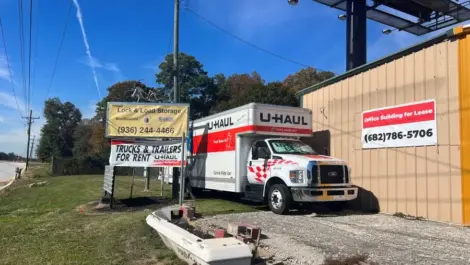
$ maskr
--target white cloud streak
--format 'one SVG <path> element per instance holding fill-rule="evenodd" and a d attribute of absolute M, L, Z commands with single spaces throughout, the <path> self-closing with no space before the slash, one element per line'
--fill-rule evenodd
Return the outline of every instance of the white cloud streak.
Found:
<path fill-rule="evenodd" d="M 115 76 L 117 80 L 115 81 L 121 81 L 125 79 L 124 75 L 123 75 L 121 70 L 117 64 L 116 63 L 102 62 L 98 59 L 92 56 L 90 61 L 88 58 L 85 60 L 80 60 L 80 62 L 89 66 L 95 69 L 101 69 L 99 68 L 112 72 Z M 103 81 L 101 77 L 100 79 L 102 81 Z"/>
<path fill-rule="evenodd" d="M 100 91 L 98 79 L 95 68 L 93 64 L 93 58 L 91 54 L 91 50 L 89 44 L 85 29 L 84 27 L 83 18 L 80 6 L 77 0 L 73 0 L 73 2 L 77 10 L 76 15 L 78 22 L 80 26 L 84 44 L 86 53 L 88 57 L 95 84 L 97 89 L 99 98 L 101 98 L 101 93 Z"/>
<path fill-rule="evenodd" d="M 21 109 L 25 109 L 25 105 L 24 102 L 19 99 L 8 93 L 2 92 L 0 92 L 0 106 L 4 106 L 13 109 L 18 109 L 16 108 L 19 107 L 21 111 Z M 17 107 L 16 103 L 16 99 L 18 103 L 18 105 Z"/>

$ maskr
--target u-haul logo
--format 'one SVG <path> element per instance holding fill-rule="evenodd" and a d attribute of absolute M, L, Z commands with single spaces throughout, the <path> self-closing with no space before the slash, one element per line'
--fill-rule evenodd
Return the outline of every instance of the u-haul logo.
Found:
<path fill-rule="evenodd" d="M 305 117 L 300 115 L 294 115 L 282 114 L 274 113 L 276 114 L 266 113 L 260 112 L 260 122 L 273 123 L 271 122 L 285 124 L 303 125 L 307 125 L 309 124 L 305 121 Z"/>
<path fill-rule="evenodd" d="M 228 118 L 223 118 L 213 121 L 209 122 L 208 125 L 208 130 L 212 130 L 222 128 L 226 128 L 234 125 L 234 123 L 232 121 L 231 117 L 226 117 Z"/>

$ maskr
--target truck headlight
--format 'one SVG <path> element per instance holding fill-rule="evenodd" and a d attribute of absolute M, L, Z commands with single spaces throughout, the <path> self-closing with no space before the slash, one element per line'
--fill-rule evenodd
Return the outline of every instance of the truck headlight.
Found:
<path fill-rule="evenodd" d="M 304 181 L 304 171 L 302 170 L 292 170 L 294 171 L 290 171 L 289 177 L 292 183 L 303 183 Z"/>

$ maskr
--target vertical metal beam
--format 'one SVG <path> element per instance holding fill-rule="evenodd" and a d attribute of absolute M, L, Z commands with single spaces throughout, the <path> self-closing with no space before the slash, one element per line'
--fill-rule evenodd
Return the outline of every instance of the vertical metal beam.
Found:
<path fill-rule="evenodd" d="M 173 102 L 177 104 L 180 100 L 179 85 L 179 66 L 178 62 L 179 44 L 179 0 L 174 0 L 174 41 L 173 54 L 174 74 L 173 79 L 174 83 L 173 90 Z"/>
<path fill-rule="evenodd" d="M 355 68 L 360 66 L 366 64 L 367 60 L 367 42 L 366 38 L 367 26 L 367 19 L 366 15 L 367 9 L 366 0 L 347 0 L 347 8 L 346 17 L 347 23 L 346 36 L 347 36 L 346 43 L 347 41 L 346 67 L 348 71 Z"/>

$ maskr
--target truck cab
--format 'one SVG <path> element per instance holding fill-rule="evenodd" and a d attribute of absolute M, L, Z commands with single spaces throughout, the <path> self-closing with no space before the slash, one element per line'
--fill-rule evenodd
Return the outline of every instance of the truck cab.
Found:
<path fill-rule="evenodd" d="M 342 202 L 356 199 L 358 189 L 351 184 L 350 177 L 350 171 L 345 161 L 332 157 L 319 154 L 308 145 L 296 139 L 284 138 L 268 138 L 253 141 L 250 151 L 247 157 L 247 173 L 245 191 L 246 198 L 266 201 L 273 212 L 279 214 L 286 214 L 293 206 L 294 202 L 301 203 L 326 202 Z"/>

